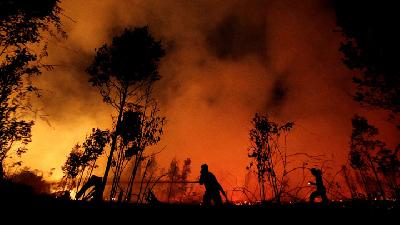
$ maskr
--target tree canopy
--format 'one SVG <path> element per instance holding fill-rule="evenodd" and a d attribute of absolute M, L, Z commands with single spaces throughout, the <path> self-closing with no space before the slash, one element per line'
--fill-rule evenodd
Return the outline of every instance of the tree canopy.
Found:
<path fill-rule="evenodd" d="M 151 35 L 147 26 L 130 29 L 125 29 L 122 34 L 114 37 L 112 41 L 111 45 L 105 44 L 97 50 L 93 61 L 86 71 L 90 76 L 89 82 L 98 89 L 105 103 L 109 104 L 118 111 L 115 123 L 115 130 L 112 134 L 111 148 L 103 178 L 103 192 L 107 180 L 109 171 L 111 167 L 115 151 L 119 149 L 121 154 L 123 149 L 128 148 L 128 156 L 135 156 L 135 164 L 131 176 L 128 189 L 128 199 L 130 199 L 130 194 L 138 165 L 140 164 L 142 153 L 146 146 L 157 143 L 162 132 L 162 126 L 165 119 L 157 116 L 158 110 L 154 101 L 152 101 L 151 94 L 153 83 L 160 78 L 158 71 L 159 64 L 161 59 L 165 53 L 160 41 L 156 41 L 154 37 Z M 118 154 L 119 158 L 117 168 L 114 176 L 113 187 L 111 193 L 111 200 L 115 192 L 115 188 L 119 181 L 119 177 L 122 172 L 124 162 L 131 159 Z M 124 129 L 125 124 L 134 124 L 128 129 Z M 122 141 L 118 141 L 118 137 L 122 137 Z M 124 121 L 132 121 L 127 123 Z"/>
<path fill-rule="evenodd" d="M 398 89 L 400 82 L 400 68 L 398 64 L 398 55 L 400 51 L 400 34 L 399 30 L 400 24 L 400 15 L 395 1 L 388 1 L 370 0 L 366 1 L 360 0 L 349 1 L 345 0 L 333 0 L 334 5 L 337 17 L 337 24 L 340 28 L 345 39 L 342 43 L 340 49 L 344 56 L 343 61 L 346 66 L 352 70 L 356 71 L 353 80 L 357 87 L 354 99 L 362 104 L 388 110 L 393 114 L 398 114 L 400 111 L 400 95 Z"/>
<path fill-rule="evenodd" d="M 149 32 L 148 27 L 140 27 L 132 29 L 125 29 L 122 34 L 113 38 L 111 45 L 104 44 L 103 46 L 96 50 L 96 54 L 94 60 L 87 70 L 90 76 L 89 82 L 94 86 L 98 88 L 105 102 L 110 104 L 119 110 L 121 106 L 125 106 L 126 101 L 130 98 L 138 98 L 144 92 L 140 92 L 140 88 L 146 88 L 161 77 L 158 72 L 159 62 L 165 54 L 160 41 L 156 41 Z M 124 94 L 126 99 L 122 102 Z"/>
<path fill-rule="evenodd" d="M 27 150 L 24 146 L 31 141 L 31 129 L 34 123 L 23 117 L 31 110 L 30 97 L 30 93 L 39 93 L 31 81 L 32 76 L 39 75 L 43 68 L 48 69 L 52 66 L 44 65 L 39 60 L 47 55 L 47 46 L 46 42 L 42 42 L 45 33 L 51 36 L 58 34 L 66 38 L 66 33 L 62 30 L 62 26 L 60 16 L 62 10 L 59 6 L 59 0 L 39 0 L 35 1 L 23 0 L 0 1 L 0 181 L 3 177 L 3 168 L 4 160 L 9 157 L 10 150 L 14 149 L 17 142 L 23 146 L 17 149 L 17 155 L 20 155 Z"/>

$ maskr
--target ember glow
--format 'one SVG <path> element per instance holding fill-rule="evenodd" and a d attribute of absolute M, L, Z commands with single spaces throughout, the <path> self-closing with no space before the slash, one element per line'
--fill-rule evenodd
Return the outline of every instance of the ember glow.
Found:
<path fill-rule="evenodd" d="M 352 100 L 353 86 L 351 80 L 351 72 L 341 62 L 342 55 L 338 50 L 342 36 L 336 31 L 335 14 L 328 1 L 306 0 L 299 4 L 289 0 L 213 1 L 182 1 L 178 0 L 150 1 L 142 0 L 104 1 L 90 0 L 84 1 L 71 0 L 62 2 L 61 6 L 68 17 L 63 17 L 64 28 L 70 37 L 66 40 L 49 39 L 50 44 L 48 63 L 57 65 L 53 71 L 46 72 L 36 80 L 44 95 L 35 103 L 47 120 L 37 118 L 28 152 L 23 157 L 24 165 L 44 171 L 55 169 L 54 174 L 47 179 L 56 180 L 62 177 L 61 167 L 73 146 L 78 142 L 82 142 L 93 127 L 110 128 L 112 123 L 112 110 L 104 103 L 96 90 L 90 86 L 85 69 L 94 57 L 94 49 L 108 42 L 125 27 L 149 25 L 151 31 L 163 44 L 166 49 L 166 56 L 162 61 L 160 70 L 161 80 L 156 83 L 155 96 L 160 105 L 161 113 L 166 116 L 167 121 L 162 140 L 152 151 L 164 150 L 156 157 L 161 167 L 167 168 L 174 157 L 181 161 L 188 157 L 192 159 L 192 179 L 196 179 L 199 174 L 201 164 L 206 163 L 228 191 L 244 184 L 247 171 L 250 122 L 256 112 L 267 113 L 277 121 L 295 121 L 295 127 L 287 138 L 287 149 L 289 153 L 306 153 L 312 155 L 323 155 L 332 176 L 345 164 L 348 156 L 351 127 L 351 117 L 356 113 L 367 115 L 370 121 L 379 127 L 382 138 L 390 145 L 394 145 L 399 138 L 393 126 L 386 121 L 387 115 L 379 111 L 365 110 Z M 239 199 L 237 195 L 237 204 L 249 204 L 246 199 Z M 105 170 L 101 165 L 95 173 L 100 176 Z M 293 162 L 293 166 L 303 165 L 300 158 Z M 105 157 L 101 164 L 105 166 Z"/>

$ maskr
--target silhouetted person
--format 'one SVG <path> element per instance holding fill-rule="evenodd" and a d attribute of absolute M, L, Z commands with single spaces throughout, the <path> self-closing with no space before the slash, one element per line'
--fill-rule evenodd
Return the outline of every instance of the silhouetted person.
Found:
<path fill-rule="evenodd" d="M 316 186 L 317 190 L 310 194 L 310 203 L 314 203 L 315 198 L 319 196 L 322 198 L 322 202 L 327 204 L 328 200 L 326 193 L 326 189 L 324 185 L 323 186 L 322 172 L 321 170 L 314 168 L 312 168 L 311 171 L 312 175 L 315 176 L 316 182 L 309 182 L 309 184 L 314 185 Z"/>
<path fill-rule="evenodd" d="M 218 182 L 216 178 L 212 173 L 208 171 L 208 165 L 204 163 L 201 167 L 201 173 L 199 182 L 202 186 L 204 184 L 206 190 L 204 195 L 203 198 L 203 204 L 206 205 L 211 205 L 211 201 L 217 206 L 222 205 L 222 200 L 220 195 L 220 191 L 224 196 L 227 201 L 228 201 L 226 194 L 222 187 Z"/>

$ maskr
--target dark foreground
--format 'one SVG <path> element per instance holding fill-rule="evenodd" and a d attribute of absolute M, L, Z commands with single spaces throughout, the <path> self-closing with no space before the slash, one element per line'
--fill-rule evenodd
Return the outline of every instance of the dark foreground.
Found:
<path fill-rule="evenodd" d="M 232 222 L 246 224 L 254 222 L 265 221 L 261 224 L 268 224 L 273 221 L 278 222 L 289 222 L 309 224 L 346 224 L 351 223 L 356 224 L 360 224 L 364 222 L 389 222 L 385 224 L 398 224 L 400 217 L 399 203 L 391 202 L 361 202 L 331 203 L 327 206 L 317 205 L 312 206 L 307 203 L 275 205 L 272 204 L 243 206 L 227 205 L 217 208 L 198 205 L 170 204 L 147 205 L 127 204 L 122 204 L 106 202 L 99 203 L 61 200 L 47 197 L 40 197 L 27 200 L 20 199 L 13 201 L 8 200 L 1 202 L 2 209 L 1 214 L 11 218 L 16 218 L 30 222 L 54 222 L 59 221 L 63 224 L 67 223 L 80 224 L 93 224 L 97 222 L 115 224 L 121 223 L 132 224 L 140 221 L 151 224 L 155 223 L 180 224 L 192 224 L 193 222 L 207 224 L 227 224 Z"/>
<path fill-rule="evenodd" d="M 46 223 L 59 224 L 161 224 L 239 224 L 286 224 L 290 223 L 297 224 L 366 224 L 374 223 L 379 224 L 398 224 L 400 220 L 400 203 L 392 201 L 360 201 L 332 202 L 325 206 L 319 204 L 311 205 L 307 203 L 283 204 L 244 205 L 240 206 L 229 204 L 219 207 L 205 207 L 200 205 L 174 204 L 139 205 L 135 204 L 104 202 L 99 203 L 58 199 L 48 195 L 36 195 L 26 189 L 16 186 L 2 184 L 0 188 L 0 224 L 42 224 Z"/>

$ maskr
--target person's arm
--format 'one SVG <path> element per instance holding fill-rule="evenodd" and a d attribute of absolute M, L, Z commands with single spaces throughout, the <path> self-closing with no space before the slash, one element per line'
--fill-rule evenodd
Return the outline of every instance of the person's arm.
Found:
<path fill-rule="evenodd" d="M 203 185 L 204 183 L 204 176 L 205 175 L 201 174 L 199 180 L 200 185 Z"/>

